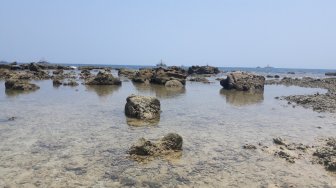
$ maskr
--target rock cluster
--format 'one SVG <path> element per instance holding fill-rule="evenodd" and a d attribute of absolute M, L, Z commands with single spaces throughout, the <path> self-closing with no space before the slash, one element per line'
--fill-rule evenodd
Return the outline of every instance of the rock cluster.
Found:
<path fill-rule="evenodd" d="M 103 71 L 99 71 L 97 75 L 95 77 L 88 79 L 89 80 L 84 83 L 87 85 L 121 85 L 121 81 L 117 78 L 113 77 L 114 76 L 110 73 Z"/>
<path fill-rule="evenodd" d="M 158 118 L 160 117 L 160 101 L 156 98 L 155 97 L 143 96 L 132 95 L 126 98 L 127 102 L 125 106 L 125 114 L 129 117 L 144 120 L 148 120 Z"/>
<path fill-rule="evenodd" d="M 132 81 L 140 83 L 153 83 L 158 84 L 165 85 L 167 81 L 173 80 L 177 80 L 183 84 L 184 86 L 185 84 L 187 75 L 185 70 L 181 68 L 177 67 L 172 67 L 164 68 L 162 67 L 150 69 L 142 69 L 136 72 L 132 80 Z"/>
<path fill-rule="evenodd" d="M 219 69 L 217 67 L 207 66 L 190 66 L 188 70 L 188 74 L 216 74 L 220 73 Z"/>
<path fill-rule="evenodd" d="M 183 138 L 179 135 L 175 133 L 170 133 L 166 135 L 156 143 L 150 141 L 143 138 L 139 139 L 138 142 L 131 146 L 128 152 L 130 155 L 141 156 L 156 156 L 168 154 L 169 152 L 180 151 L 182 150 Z"/>
<path fill-rule="evenodd" d="M 5 86 L 6 90 L 15 90 L 28 91 L 35 90 L 40 89 L 38 88 L 40 87 L 35 84 L 30 83 L 27 81 L 20 80 L 16 80 L 10 79 L 12 80 L 8 80 L 5 82 Z"/>
<path fill-rule="evenodd" d="M 220 81 L 220 83 L 224 89 L 229 89 L 227 90 L 233 89 L 241 91 L 263 91 L 264 89 L 265 78 L 262 76 L 244 72 L 234 72 L 229 74 L 228 74 L 227 78 Z"/>

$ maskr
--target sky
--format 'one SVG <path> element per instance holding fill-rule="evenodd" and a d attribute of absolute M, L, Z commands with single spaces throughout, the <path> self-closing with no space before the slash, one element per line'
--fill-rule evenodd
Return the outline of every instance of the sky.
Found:
<path fill-rule="evenodd" d="M 161 59 L 168 65 L 210 65 L 224 67 L 247 67 L 268 66 L 287 68 L 315 68 L 336 69 L 336 0 L 192 0 L 55 0 L 0 0 L 0 60 L 24 62 L 37 61 L 43 59 L 53 63 L 84 64 L 148 65 L 156 65 Z"/>

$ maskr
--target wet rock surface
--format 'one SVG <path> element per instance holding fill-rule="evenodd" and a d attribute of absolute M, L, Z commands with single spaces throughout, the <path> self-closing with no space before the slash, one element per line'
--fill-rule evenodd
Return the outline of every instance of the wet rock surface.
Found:
<path fill-rule="evenodd" d="M 147 140 L 144 138 L 139 139 L 138 142 L 131 146 L 128 152 L 131 156 L 136 156 L 134 157 L 141 156 L 157 156 L 169 154 L 170 152 L 181 151 L 182 149 L 183 142 L 183 138 L 179 135 L 175 133 L 170 133 L 166 135 L 156 143 L 151 141 Z"/>
<path fill-rule="evenodd" d="M 145 120 L 159 118 L 160 114 L 160 102 L 157 98 L 148 96 L 142 96 L 132 95 L 126 98 L 127 102 L 125 106 L 125 113 L 128 117 Z"/>
<path fill-rule="evenodd" d="M 86 85 L 121 85 L 121 81 L 117 78 L 113 77 L 114 76 L 110 73 L 103 71 L 99 71 L 97 75 L 93 78 L 92 78 L 85 82 Z"/>
<path fill-rule="evenodd" d="M 250 73 L 242 72 L 234 72 L 229 74 L 228 74 L 227 78 L 220 81 L 221 86 L 225 89 L 231 90 L 232 89 L 238 90 L 241 91 L 263 91 L 264 89 L 265 78 L 263 76 L 255 75 Z"/>
<path fill-rule="evenodd" d="M 306 108 L 311 108 L 315 111 L 320 112 L 327 112 L 336 113 L 335 105 L 336 107 L 336 78 L 314 79 L 309 77 L 305 77 L 301 79 L 295 78 L 284 77 L 283 79 L 279 80 L 267 80 L 265 84 L 279 84 L 289 86 L 293 85 L 296 86 L 304 87 L 319 88 L 323 88 L 328 90 L 328 92 L 324 94 L 317 93 L 312 95 L 295 95 L 278 98 L 280 99 L 284 99 L 290 102 L 293 102 L 297 104 Z"/>
<path fill-rule="evenodd" d="M 14 90 L 27 91 L 31 91 L 39 89 L 39 88 L 40 87 L 35 84 L 29 83 L 28 81 L 16 80 L 15 80 L 11 79 L 13 80 L 8 80 L 5 82 L 5 86 L 6 90 Z"/>
<path fill-rule="evenodd" d="M 281 98 L 284 99 L 290 102 L 293 102 L 297 104 L 306 108 L 310 108 L 318 112 L 328 112 L 335 113 L 336 111 L 336 93 L 334 92 L 329 92 L 325 94 L 319 94 L 319 93 L 311 95 L 295 95 L 284 97 Z"/>
<path fill-rule="evenodd" d="M 188 74 L 216 74 L 220 73 L 219 69 L 217 67 L 207 66 L 190 66 L 188 70 Z"/>
<path fill-rule="evenodd" d="M 325 140 L 323 145 L 317 148 L 315 152 L 313 154 L 315 157 L 314 161 L 325 166 L 326 169 L 330 171 L 336 171 L 336 138 L 329 138 Z"/>

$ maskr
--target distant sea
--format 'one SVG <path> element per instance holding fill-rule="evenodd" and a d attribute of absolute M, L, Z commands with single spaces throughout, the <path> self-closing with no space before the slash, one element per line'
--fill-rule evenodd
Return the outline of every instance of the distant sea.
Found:
<path fill-rule="evenodd" d="M 265 75 L 269 74 L 272 75 L 278 74 L 282 75 L 286 75 L 289 73 L 295 73 L 295 78 L 296 77 L 310 76 L 313 77 L 325 77 L 325 73 L 328 72 L 336 72 L 336 69 L 313 69 L 291 68 L 279 68 L 267 67 L 263 68 L 239 67 L 219 67 L 220 70 L 224 72 L 241 71 L 251 72 L 258 73 Z M 121 68 L 134 69 L 136 70 L 140 68 L 151 68 L 156 66 L 140 65 L 117 65 L 95 64 L 61 64 L 63 65 L 67 65 L 79 67 L 80 66 L 95 66 L 117 68 Z M 187 66 L 183 66 L 187 69 L 189 67 Z"/>

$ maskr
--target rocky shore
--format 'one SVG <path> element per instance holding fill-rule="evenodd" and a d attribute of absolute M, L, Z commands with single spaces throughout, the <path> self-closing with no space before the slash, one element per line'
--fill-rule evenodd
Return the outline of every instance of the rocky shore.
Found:
<path fill-rule="evenodd" d="M 296 103 L 296 104 L 307 108 L 311 108 L 315 111 L 320 112 L 327 112 L 336 113 L 335 105 L 336 107 L 336 78 L 315 79 L 309 77 L 305 77 L 301 79 L 297 78 L 284 77 L 283 79 L 279 80 L 267 80 L 265 84 L 273 85 L 277 85 L 296 86 L 314 88 L 320 88 L 327 89 L 327 93 L 323 94 L 318 93 L 311 95 L 296 95 L 279 97 L 279 99 L 283 99 L 288 101 L 291 103 Z"/>

